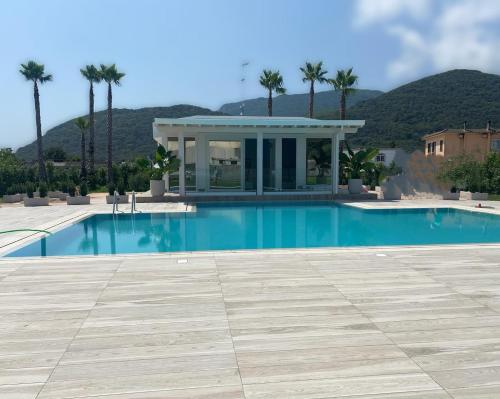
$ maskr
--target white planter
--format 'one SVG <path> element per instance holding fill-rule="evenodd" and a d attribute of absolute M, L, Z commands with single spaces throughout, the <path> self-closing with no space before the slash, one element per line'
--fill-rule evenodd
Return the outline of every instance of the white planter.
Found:
<path fill-rule="evenodd" d="M 395 182 L 391 180 L 387 180 L 382 186 L 382 189 L 383 199 L 392 201 L 393 200 L 401 200 L 402 193 L 401 189 Z"/>
<path fill-rule="evenodd" d="M 6 203 L 16 203 L 21 201 L 22 199 L 22 198 L 21 194 L 16 194 L 12 195 L 4 195 L 3 198 L 3 202 Z"/>
<path fill-rule="evenodd" d="M 151 196 L 154 197 L 159 197 L 164 195 L 165 193 L 165 181 L 163 180 L 150 180 L 150 188 Z"/>
<path fill-rule="evenodd" d="M 360 194 L 362 190 L 362 179 L 349 179 L 348 182 L 348 187 L 349 193 L 354 194 Z"/>
<path fill-rule="evenodd" d="M 117 198 L 119 204 L 129 203 L 129 195 L 118 195 Z M 106 203 L 109 204 L 113 204 L 114 195 L 107 195 L 106 198 Z"/>
<path fill-rule="evenodd" d="M 63 200 L 65 200 L 68 195 L 68 194 L 62 192 L 62 191 L 57 190 L 55 191 L 48 191 L 48 197 L 51 198 Z"/>
<path fill-rule="evenodd" d="M 443 200 L 459 200 L 460 196 L 460 193 L 458 192 L 447 192 L 443 194 Z"/>
<path fill-rule="evenodd" d="M 38 197 L 31 198 L 27 197 L 24 200 L 24 206 L 27 207 L 44 206 L 48 206 L 49 204 L 49 198 L 47 197 L 42 198 Z"/>
<path fill-rule="evenodd" d="M 89 205 L 90 203 L 90 196 L 74 196 L 76 197 L 67 196 L 66 199 L 68 205 Z"/>
<path fill-rule="evenodd" d="M 488 193 L 473 192 L 467 191 L 461 191 L 460 194 L 460 200 L 487 200 L 488 198 Z"/>

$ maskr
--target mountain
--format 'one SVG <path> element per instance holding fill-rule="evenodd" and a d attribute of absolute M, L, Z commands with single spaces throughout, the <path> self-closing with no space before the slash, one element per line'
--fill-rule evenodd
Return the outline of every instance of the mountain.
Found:
<path fill-rule="evenodd" d="M 196 115 L 221 115 L 208 109 L 190 105 L 176 105 L 169 107 L 155 107 L 136 109 L 113 109 L 113 159 L 117 161 L 132 159 L 138 156 L 147 156 L 154 152 L 155 146 L 152 135 L 152 125 L 154 118 L 175 118 Z M 69 155 L 80 155 L 80 133 L 74 124 L 74 118 L 47 131 L 43 138 L 44 150 L 54 147 L 60 147 Z M 95 112 L 96 130 L 95 140 L 96 155 L 96 161 L 101 162 L 105 161 L 107 155 L 106 111 Z M 31 160 L 36 159 L 36 141 L 17 150 L 16 154 L 20 159 Z"/>
<path fill-rule="evenodd" d="M 356 134 L 351 136 L 350 143 L 359 146 L 375 146 L 382 147 L 394 145 L 408 150 L 423 149 L 421 138 L 424 134 L 447 128 L 461 128 L 465 120 L 470 128 L 486 128 L 487 121 L 491 120 L 494 127 L 500 127 L 500 76 L 472 70 L 454 70 L 434 75 L 404 85 L 370 100 L 356 104 L 347 110 L 347 119 L 365 119 L 366 125 Z M 317 116 L 325 119 L 338 118 L 337 112 L 328 112 Z"/>
<path fill-rule="evenodd" d="M 273 116 L 306 116 L 308 112 L 309 93 L 304 94 L 282 95 L 273 98 Z M 261 97 L 260 98 L 250 99 L 238 102 L 224 104 L 219 110 L 220 112 L 231 115 L 240 115 L 241 109 L 241 105 L 245 103 L 245 109 L 244 114 L 250 116 L 267 116 L 267 98 Z M 314 105 L 315 113 L 327 112 L 331 110 L 336 110 L 339 106 L 339 93 L 330 90 L 328 91 L 321 91 L 316 93 L 314 99 Z M 378 97 L 378 96 L 384 93 L 376 90 L 368 90 L 360 89 L 348 98 L 347 106 L 351 106 L 363 101 Z"/>

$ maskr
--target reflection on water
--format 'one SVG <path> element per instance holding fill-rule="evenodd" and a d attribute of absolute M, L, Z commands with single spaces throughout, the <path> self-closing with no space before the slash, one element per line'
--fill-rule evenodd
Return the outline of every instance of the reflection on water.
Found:
<path fill-rule="evenodd" d="M 107 215 L 95 215 L 63 230 L 18 250 L 9 256 L 89 255 L 234 249 L 282 248 L 338 246 L 397 245 L 500 242 L 500 217 L 472 212 L 444 209 L 373 210 L 367 211 L 331 204 L 293 204 L 231 204 L 199 205 L 196 213 L 152 213 Z"/>

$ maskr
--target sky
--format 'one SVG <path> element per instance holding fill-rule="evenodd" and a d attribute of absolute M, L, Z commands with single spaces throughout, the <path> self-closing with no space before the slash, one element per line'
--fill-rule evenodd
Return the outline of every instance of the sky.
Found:
<path fill-rule="evenodd" d="M 359 87 L 386 91 L 423 76 L 456 68 L 478 69 L 485 72 L 500 73 L 500 0 L 178 0 L 25 0 L 2 2 L 0 19 L 0 147 L 18 147 L 34 140 L 35 133 L 32 87 L 19 73 L 19 65 L 31 59 L 44 64 L 47 72 L 53 74 L 53 81 L 41 86 L 42 127 L 44 132 L 55 125 L 88 112 L 88 85 L 78 70 L 87 64 L 116 63 L 119 70 L 126 73 L 122 86 L 114 89 L 114 107 L 137 108 L 147 106 L 165 106 L 184 103 L 217 109 L 224 103 L 266 95 L 258 83 L 258 77 L 263 68 L 277 69 L 282 73 L 288 93 L 304 93 L 308 89 L 301 79 L 299 68 L 305 61 L 323 61 L 331 76 L 339 68 L 353 67 L 359 78 Z M 106 98 L 105 85 L 96 87 L 96 110 L 104 109 Z M 317 90 L 328 90 L 329 86 L 320 86 Z M 242 62 L 250 63 L 243 69 Z"/>

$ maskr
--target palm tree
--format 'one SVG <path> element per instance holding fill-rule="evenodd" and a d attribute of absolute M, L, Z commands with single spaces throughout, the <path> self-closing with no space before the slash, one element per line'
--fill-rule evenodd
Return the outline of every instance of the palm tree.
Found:
<path fill-rule="evenodd" d="M 86 67 L 80 70 L 81 74 L 88 80 L 90 84 L 89 93 L 89 118 L 88 122 L 89 126 L 89 171 L 91 176 L 93 176 L 95 172 L 95 128 L 94 105 L 94 93 L 93 89 L 94 83 L 99 83 L 102 78 L 99 70 L 93 65 L 86 65 Z"/>
<path fill-rule="evenodd" d="M 86 155 L 85 134 L 88 129 L 90 124 L 88 119 L 81 117 L 75 118 L 75 124 L 80 131 L 81 137 L 81 158 L 80 179 L 86 179 L 87 175 L 86 162 Z"/>
<path fill-rule="evenodd" d="M 329 80 L 329 84 L 333 85 L 335 91 L 340 91 L 340 119 L 345 121 L 346 115 L 346 97 L 351 94 L 356 90 L 354 87 L 358 80 L 358 76 L 351 73 L 353 68 L 350 68 L 346 70 L 338 70 L 335 78 Z"/>
<path fill-rule="evenodd" d="M 44 64 L 38 64 L 34 61 L 30 61 L 26 64 L 21 64 L 20 73 L 24 76 L 27 81 L 32 81 L 34 86 L 35 117 L 36 121 L 37 147 L 38 161 L 39 177 L 41 181 L 47 181 L 47 174 L 43 156 L 42 133 L 40 110 L 40 105 L 38 84 L 43 84 L 52 80 L 52 74 L 45 74 Z"/>
<path fill-rule="evenodd" d="M 280 71 L 263 70 L 263 71 L 260 77 L 260 84 L 268 90 L 268 115 L 272 117 L 272 96 L 273 90 L 277 94 L 282 94 L 286 93 L 286 89 L 283 86 L 283 78 L 279 72 Z"/>
<path fill-rule="evenodd" d="M 315 82 L 322 83 L 329 81 L 325 76 L 329 71 L 322 69 L 322 62 L 318 62 L 317 64 L 313 64 L 309 62 L 306 62 L 304 67 L 300 67 L 300 69 L 304 75 L 303 82 L 310 81 L 309 102 L 309 117 L 313 119 L 314 99 L 314 86 Z"/>
<path fill-rule="evenodd" d="M 103 80 L 108 84 L 107 99 L 107 180 L 108 184 L 113 184 L 112 158 L 112 83 L 118 86 L 122 83 L 120 81 L 125 75 L 125 73 L 118 72 L 115 64 L 108 66 L 101 64 L 100 74 Z"/>

